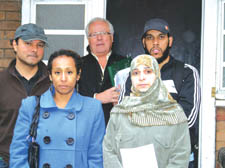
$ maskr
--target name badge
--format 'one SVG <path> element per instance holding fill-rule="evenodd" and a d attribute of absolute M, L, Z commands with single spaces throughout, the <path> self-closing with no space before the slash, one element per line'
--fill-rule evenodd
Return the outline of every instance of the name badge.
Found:
<path fill-rule="evenodd" d="M 167 89 L 169 93 L 176 93 L 177 95 L 177 89 L 176 91 L 175 85 L 173 80 L 163 80 L 163 82 Z"/>

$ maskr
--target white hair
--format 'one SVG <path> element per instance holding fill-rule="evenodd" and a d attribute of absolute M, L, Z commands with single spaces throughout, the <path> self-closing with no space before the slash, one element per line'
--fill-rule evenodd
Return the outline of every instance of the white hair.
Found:
<path fill-rule="evenodd" d="M 110 32 L 113 36 L 114 32 L 114 29 L 111 23 L 107 20 L 103 18 L 98 17 L 94 17 L 96 18 L 91 19 L 87 25 L 85 29 L 86 36 L 88 39 L 90 25 L 95 22 L 99 21 L 106 22 L 104 23 L 108 24 L 110 31 Z"/>

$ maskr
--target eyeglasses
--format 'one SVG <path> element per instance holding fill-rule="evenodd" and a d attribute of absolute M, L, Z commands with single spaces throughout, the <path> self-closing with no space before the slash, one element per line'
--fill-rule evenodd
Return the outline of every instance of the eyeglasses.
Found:
<path fill-rule="evenodd" d="M 112 34 L 109 32 L 94 32 L 96 33 L 92 33 L 88 35 L 88 37 L 93 38 L 95 38 L 99 35 L 103 36 L 110 35 Z"/>

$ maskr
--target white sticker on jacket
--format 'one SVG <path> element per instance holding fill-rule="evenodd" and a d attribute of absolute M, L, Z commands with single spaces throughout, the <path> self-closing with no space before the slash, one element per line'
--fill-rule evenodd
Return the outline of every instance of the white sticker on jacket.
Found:
<path fill-rule="evenodd" d="M 176 93 L 177 95 L 177 89 L 176 91 L 175 85 L 173 80 L 163 80 L 163 82 L 167 89 L 169 93 Z"/>
<path fill-rule="evenodd" d="M 143 146 L 134 148 L 124 148 L 120 149 L 123 164 L 123 168 L 139 168 L 137 167 L 144 168 L 158 168 L 158 166 L 155 152 L 153 144 Z"/>

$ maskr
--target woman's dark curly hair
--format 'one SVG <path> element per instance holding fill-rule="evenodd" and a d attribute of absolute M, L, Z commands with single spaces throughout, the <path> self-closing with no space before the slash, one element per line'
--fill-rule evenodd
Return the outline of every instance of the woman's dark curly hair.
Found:
<path fill-rule="evenodd" d="M 50 57 L 48 61 L 48 67 L 47 65 L 49 73 L 51 74 L 52 68 L 52 63 L 54 59 L 60 56 L 64 55 L 70 57 L 72 57 L 75 63 L 76 68 L 77 72 L 78 75 L 81 69 L 82 63 L 82 61 L 80 55 L 78 54 L 74 51 L 66 49 L 61 49 L 57 51 L 56 51 L 50 55 Z"/>

